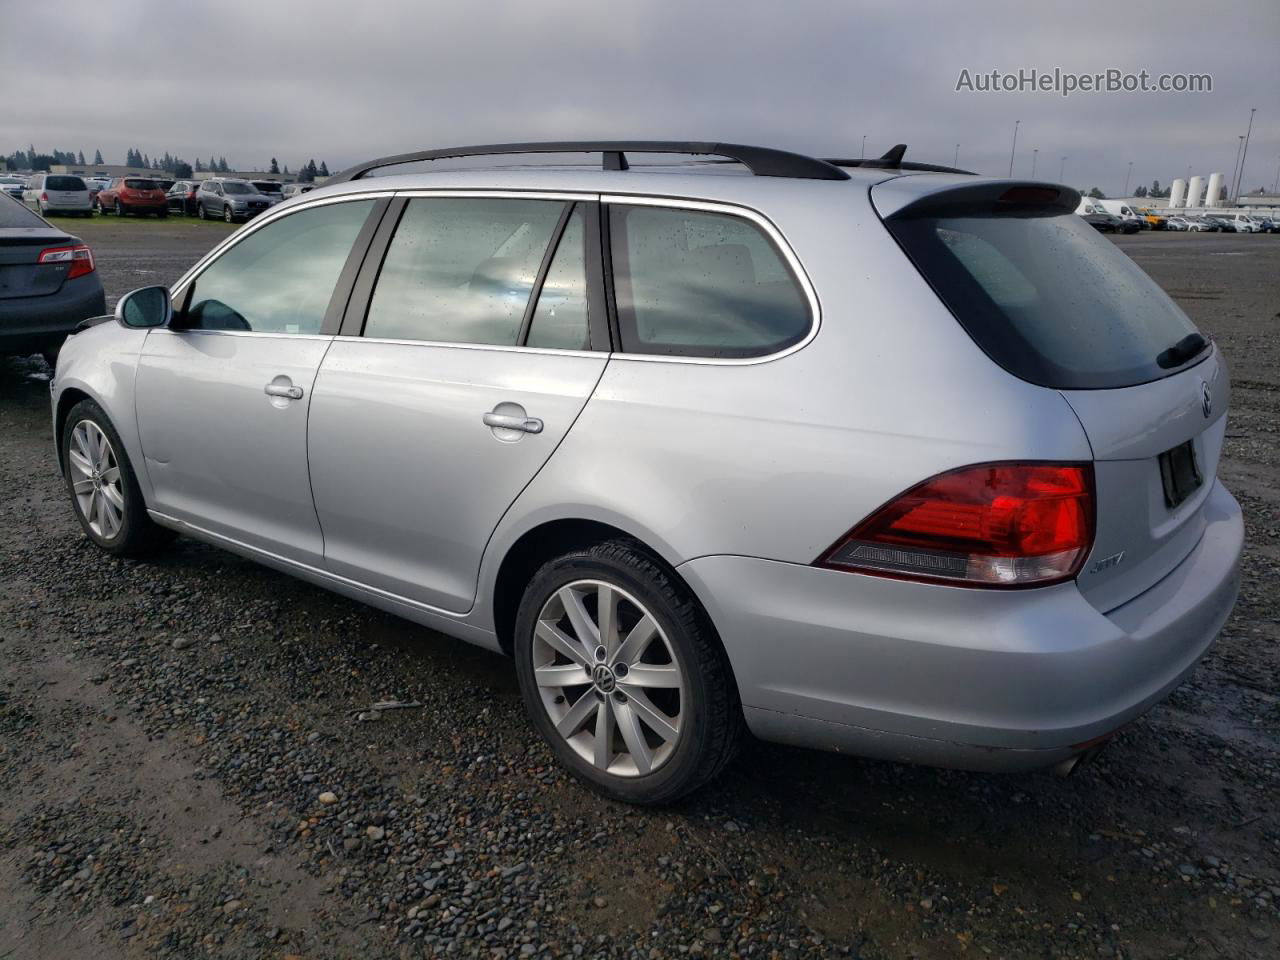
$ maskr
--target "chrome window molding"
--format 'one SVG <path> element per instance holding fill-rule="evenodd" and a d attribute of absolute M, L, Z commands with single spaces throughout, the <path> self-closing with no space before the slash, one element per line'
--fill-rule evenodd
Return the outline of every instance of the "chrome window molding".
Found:
<path fill-rule="evenodd" d="M 362 191 L 315 199 L 284 211 L 268 210 L 212 250 L 173 285 L 174 299 L 215 259 L 257 230 L 282 217 L 321 205 L 386 197 L 403 198 L 469 198 L 540 199 L 565 202 L 575 201 L 655 206 L 725 214 L 749 220 L 769 236 L 792 271 L 809 305 L 810 327 L 805 337 L 785 349 L 758 357 L 738 358 L 699 357 L 628 353 L 620 351 L 580 351 L 510 345 L 348 336 L 246 331 L 206 331 L 184 330 L 182 334 L 261 337 L 268 336 L 309 337 L 321 339 L 360 340 L 377 343 L 568 356 L 599 357 L 628 362 L 746 366 L 775 361 L 803 349 L 817 336 L 821 323 L 820 303 L 811 281 L 786 237 L 769 219 L 754 209 L 733 203 L 640 194 L 528 190 L 416 187 L 385 191 Z"/>

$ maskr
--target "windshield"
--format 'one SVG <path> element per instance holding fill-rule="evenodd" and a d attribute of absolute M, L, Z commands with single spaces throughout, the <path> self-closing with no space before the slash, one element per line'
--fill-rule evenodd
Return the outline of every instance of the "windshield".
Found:
<path fill-rule="evenodd" d="M 1197 330 L 1183 312 L 1127 255 L 1076 215 L 1028 216 L 985 215 L 891 219 L 886 224 L 966 330 L 993 360 L 1024 380 L 1057 389 L 1116 388 L 1158 379 L 1172 372 L 1157 365 L 1158 355 Z"/>
<path fill-rule="evenodd" d="M 222 183 L 224 193 L 237 195 L 250 194 L 258 192 L 250 185 L 245 183 L 227 182 Z"/>

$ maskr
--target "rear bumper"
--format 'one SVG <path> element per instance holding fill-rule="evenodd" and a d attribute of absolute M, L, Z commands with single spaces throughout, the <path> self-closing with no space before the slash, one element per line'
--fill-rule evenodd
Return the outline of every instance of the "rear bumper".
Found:
<path fill-rule="evenodd" d="M 46 296 L 0 300 L 0 353 L 15 354 L 32 353 L 57 347 L 82 320 L 107 313 L 102 283 L 95 273 L 66 281 L 57 293 Z"/>
<path fill-rule="evenodd" d="M 1205 507 L 1207 528 L 1199 544 L 1167 577 L 1139 596 L 1104 615 L 1088 602 L 1073 583 L 1025 591 L 990 591 L 911 583 L 744 557 L 704 557 L 680 566 L 719 629 L 732 663 L 750 728 L 763 739 L 901 761 L 986 770 L 1032 769 L 1051 765 L 1080 751 L 1082 744 L 1115 731 L 1167 696 L 1205 655 L 1235 603 L 1243 535 L 1241 511 L 1230 493 L 1216 481 Z"/>

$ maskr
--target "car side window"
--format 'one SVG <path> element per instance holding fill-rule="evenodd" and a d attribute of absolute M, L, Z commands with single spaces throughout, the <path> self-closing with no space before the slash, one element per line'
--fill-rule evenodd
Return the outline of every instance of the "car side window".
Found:
<path fill-rule="evenodd" d="M 589 347 L 588 303 L 584 245 L 585 237 L 585 216 L 582 206 L 578 204 L 565 227 L 541 288 L 525 345 L 532 347 L 584 350 Z"/>
<path fill-rule="evenodd" d="M 188 329 L 261 332 L 280 334 L 319 334 L 335 287 L 353 245 L 374 204 L 373 199 L 326 204 L 293 213 L 256 230 L 231 247 L 196 278 L 180 328 Z"/>
<path fill-rule="evenodd" d="M 418 198 L 409 200 L 382 263 L 364 326 L 365 337 L 501 345 L 517 344 L 523 317 L 545 252 L 565 208 L 562 201 L 485 198 Z"/>
<path fill-rule="evenodd" d="M 768 355 L 794 344 L 806 337 L 812 322 L 808 302 L 797 280 L 772 240 L 758 225 L 745 218 L 722 213 L 654 206 L 610 206 L 610 239 L 619 332 L 624 353 L 737 358 Z"/>

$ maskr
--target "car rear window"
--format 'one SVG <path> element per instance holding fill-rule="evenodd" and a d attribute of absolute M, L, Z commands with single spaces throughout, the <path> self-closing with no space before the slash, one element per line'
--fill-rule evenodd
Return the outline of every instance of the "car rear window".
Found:
<path fill-rule="evenodd" d="M 51 176 L 46 179 L 45 188 L 49 190 L 62 191 L 83 191 L 87 190 L 86 184 L 80 177 L 68 176 Z"/>
<path fill-rule="evenodd" d="M 15 199 L 6 194 L 0 194 L 0 228 L 39 228 L 47 226 L 44 220 L 31 211 Z"/>
<path fill-rule="evenodd" d="M 124 184 L 128 189 L 143 190 L 153 190 L 157 188 L 155 181 L 148 179 L 142 179 L 130 178 L 125 180 Z"/>
<path fill-rule="evenodd" d="M 1158 365 L 1157 356 L 1197 330 L 1183 312 L 1129 257 L 1082 218 L 1070 213 L 938 216 L 920 215 L 888 219 L 885 224 L 968 333 L 991 358 L 1019 378 L 1057 389 L 1117 388 L 1155 380 L 1175 372 Z"/>

